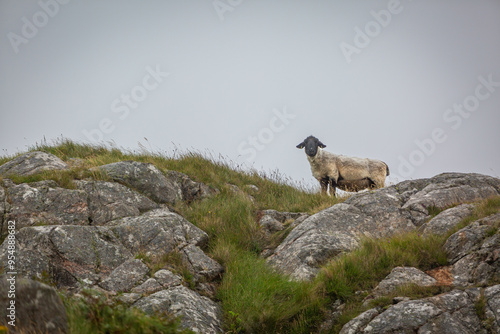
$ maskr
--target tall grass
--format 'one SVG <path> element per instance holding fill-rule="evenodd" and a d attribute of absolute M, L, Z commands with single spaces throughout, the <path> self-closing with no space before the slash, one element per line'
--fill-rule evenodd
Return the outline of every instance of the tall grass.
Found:
<path fill-rule="evenodd" d="M 226 315 L 226 324 L 228 329 L 236 329 L 250 333 L 308 333 L 318 321 L 325 299 L 316 293 L 314 285 L 309 282 L 301 282 L 291 281 L 285 276 L 274 271 L 266 264 L 264 259 L 259 258 L 256 254 L 238 249 L 228 244 L 230 258 L 226 260 L 226 273 L 220 287 L 218 297 L 223 301 L 223 305 Z"/>
<path fill-rule="evenodd" d="M 317 280 L 327 294 L 333 298 L 345 301 L 354 296 L 356 291 L 372 290 L 393 268 L 400 266 L 409 266 L 427 270 L 447 264 L 447 258 L 442 246 L 445 241 L 443 237 L 433 235 L 422 237 L 415 232 L 411 232 L 385 239 L 364 239 L 359 248 L 334 259 L 321 270 Z"/>

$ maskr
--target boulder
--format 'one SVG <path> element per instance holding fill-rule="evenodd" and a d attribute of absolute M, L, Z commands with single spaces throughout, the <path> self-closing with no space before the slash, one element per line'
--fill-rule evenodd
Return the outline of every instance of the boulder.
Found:
<path fill-rule="evenodd" d="M 398 233 L 412 231 L 423 225 L 430 216 L 428 209 L 432 207 L 445 208 L 458 203 L 483 199 L 491 196 L 500 194 L 500 179 L 477 174 L 445 173 L 429 179 L 425 179 L 405 181 L 395 185 L 374 191 L 355 194 L 344 202 L 333 206 L 307 218 L 294 229 L 290 233 L 267 260 L 271 265 L 298 280 L 310 280 L 317 274 L 320 266 L 333 257 L 342 252 L 351 250 L 358 246 L 361 235 L 378 238 L 388 237 Z"/>
<path fill-rule="evenodd" d="M 6 220 L 15 220 L 18 229 L 26 226 L 43 225 L 88 225 L 90 216 L 86 192 L 82 190 L 61 188 L 53 181 L 48 180 L 27 184 L 13 185 L 7 188 L 7 194 L 10 207 L 6 215 Z"/>
<path fill-rule="evenodd" d="M 386 309 L 377 308 L 369 310 L 347 323 L 340 332 L 341 334 L 354 333 L 439 333 L 486 333 L 474 306 L 480 297 L 478 289 L 454 290 L 450 292 L 432 297 L 416 300 L 403 301 Z M 487 306 L 496 300 L 496 295 L 486 297 Z"/>
<path fill-rule="evenodd" d="M 498 195 L 500 192 L 500 179 L 484 175 L 472 173 L 468 174 L 458 173 L 444 173 L 430 179 L 426 186 L 404 203 L 403 208 L 408 209 L 412 212 L 414 223 L 419 227 L 427 218 L 429 213 L 428 208 L 434 207 L 441 208 L 449 207 L 453 205 L 476 201 Z"/>
<path fill-rule="evenodd" d="M 16 235 L 16 272 L 25 277 L 36 277 L 40 279 L 50 279 L 60 287 L 76 287 L 82 283 L 90 286 L 95 284 L 108 275 L 117 267 L 127 260 L 133 257 L 129 250 L 123 246 L 110 230 L 105 227 L 81 226 L 38 226 L 22 228 Z M 7 265 L 7 242 L 4 242 L 0 248 L 0 258 L 2 264 Z"/>
<path fill-rule="evenodd" d="M 58 333 L 62 334 L 68 332 L 67 316 L 63 302 L 55 289 L 45 284 L 25 278 L 15 277 L 15 280 L 7 280 L 13 277 L 9 275 L 2 275 L 0 278 L 0 324 L 8 328 L 10 333 Z M 6 316 L 11 313 L 6 309 L 11 306 L 11 301 L 15 301 L 15 327 L 8 323 L 11 319 Z M 11 299 L 8 295 L 14 290 L 15 297 Z M 15 284 L 15 289 L 11 289 L 11 282 Z"/>
<path fill-rule="evenodd" d="M 220 278 L 224 270 L 224 268 L 217 262 L 209 257 L 198 247 L 192 244 L 188 244 L 180 249 L 181 258 L 184 264 L 187 268 L 194 276 L 198 280 L 203 278 L 204 279 L 210 281 Z"/>
<path fill-rule="evenodd" d="M 132 306 L 140 309 L 149 314 L 160 313 L 172 314 L 181 319 L 181 327 L 191 330 L 197 333 L 222 333 L 222 315 L 221 308 L 213 301 L 181 285 L 157 292 L 141 299 Z"/>
<path fill-rule="evenodd" d="M 203 247 L 208 241 L 208 235 L 178 214 L 161 209 L 152 211 L 136 217 L 129 217 L 116 220 L 109 224 L 112 231 L 124 245 L 134 253 L 144 253 L 149 256 L 161 255 L 178 249 L 179 246 L 183 246 L 190 244 Z"/>
<path fill-rule="evenodd" d="M 145 281 L 145 282 L 138 286 L 137 286 L 131 290 L 133 293 L 146 294 L 150 294 L 164 289 L 154 278 L 150 278 Z"/>
<path fill-rule="evenodd" d="M 461 220 L 473 213 L 474 205 L 468 204 L 462 204 L 457 206 L 443 211 L 430 220 L 428 223 L 423 225 L 421 229 L 424 235 L 434 234 L 445 235 L 459 224 Z"/>
<path fill-rule="evenodd" d="M 134 287 L 139 281 L 143 279 L 145 275 L 149 272 L 149 268 L 139 259 L 132 259 L 126 261 L 112 271 L 109 276 L 104 279 L 99 285 L 102 288 L 108 291 L 121 292 L 128 291 Z"/>
<path fill-rule="evenodd" d="M 491 319 L 491 321 L 494 332 L 499 333 L 500 331 L 500 285 L 496 285 L 491 287 L 484 289 L 484 297 L 486 301 L 486 306 L 485 315 L 487 319 Z"/>
<path fill-rule="evenodd" d="M 116 301 L 117 300 L 122 303 L 127 304 L 132 304 L 134 303 L 142 297 L 142 295 L 138 293 L 124 293 L 116 297 Z"/>
<path fill-rule="evenodd" d="M 118 183 L 101 181 L 77 181 L 78 189 L 84 190 L 88 195 L 89 214 L 91 219 L 92 225 L 102 225 L 110 221 L 120 218 L 131 216 L 137 216 L 144 212 L 158 207 L 158 204 L 137 192 Z"/>
<path fill-rule="evenodd" d="M 0 176 L 18 175 L 23 176 L 35 174 L 48 170 L 64 170 L 68 169 L 68 165 L 63 161 L 54 155 L 48 153 L 37 151 L 33 151 L 19 156 L 0 166 Z"/>
<path fill-rule="evenodd" d="M 493 282 L 498 282 L 500 279 L 500 235 L 496 227 L 500 222 L 500 213 L 479 220 L 460 230 L 449 237 L 444 246 L 447 253 L 449 262 L 452 264 L 451 271 L 453 278 L 453 285 L 458 286 L 469 286 L 473 285 L 486 286 Z"/>
<path fill-rule="evenodd" d="M 433 278 L 425 273 L 416 268 L 410 267 L 395 267 L 391 272 L 386 278 L 379 283 L 372 293 L 374 297 L 386 295 L 396 291 L 397 288 L 405 285 L 414 284 L 420 286 L 430 286 L 435 285 L 437 281 Z"/>
<path fill-rule="evenodd" d="M 207 256 L 200 248 L 206 245 L 208 241 L 208 235 L 179 215 L 168 211 L 157 209 L 137 217 L 130 217 L 114 221 L 110 223 L 110 227 L 113 232 L 122 243 L 135 254 L 143 252 L 148 256 L 159 256 L 173 252 L 180 254 L 181 259 L 188 269 L 194 276 L 197 279 L 203 278 L 207 280 L 212 280 L 220 276 L 223 270 L 222 266 L 212 259 Z"/>
<path fill-rule="evenodd" d="M 259 221 L 259 226 L 263 229 L 265 233 L 270 234 L 275 232 L 280 231 L 285 229 L 284 225 L 279 221 L 269 215 L 264 215 Z"/>
<path fill-rule="evenodd" d="M 362 332 L 362 329 L 366 327 L 369 322 L 373 320 L 376 316 L 380 314 L 382 310 L 380 307 L 370 309 L 364 312 L 344 325 L 339 334 L 357 334 Z"/>
<path fill-rule="evenodd" d="M 98 167 L 115 181 L 122 183 L 138 191 L 158 203 L 174 204 L 178 200 L 182 199 L 182 191 L 179 185 L 166 177 L 161 171 L 152 164 L 133 161 L 122 161 Z"/>
<path fill-rule="evenodd" d="M 262 217 L 259 221 L 259 224 L 262 228 L 266 234 L 271 234 L 283 230 L 289 226 L 295 227 L 310 216 L 306 213 L 284 212 L 275 211 L 277 210 L 268 209 L 262 211 Z"/>
<path fill-rule="evenodd" d="M 179 285 L 182 283 L 182 279 L 183 278 L 178 275 L 173 274 L 170 270 L 162 269 L 156 272 L 153 276 L 157 281 L 160 284 L 165 288 L 168 288 Z"/>
<path fill-rule="evenodd" d="M 194 181 L 187 175 L 176 171 L 167 171 L 166 176 L 180 187 L 182 194 L 182 199 L 188 202 L 199 199 L 210 197 L 219 192 L 217 189 L 213 189 L 203 183 Z"/>

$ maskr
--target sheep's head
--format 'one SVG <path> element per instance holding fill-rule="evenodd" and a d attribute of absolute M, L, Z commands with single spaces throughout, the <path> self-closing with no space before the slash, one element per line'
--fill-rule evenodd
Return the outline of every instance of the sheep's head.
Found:
<path fill-rule="evenodd" d="M 301 143 L 296 146 L 296 147 L 300 149 L 305 148 L 305 152 L 308 156 L 312 157 L 316 156 L 318 149 L 318 147 L 323 148 L 327 147 L 326 146 L 314 136 L 309 136 Z"/>

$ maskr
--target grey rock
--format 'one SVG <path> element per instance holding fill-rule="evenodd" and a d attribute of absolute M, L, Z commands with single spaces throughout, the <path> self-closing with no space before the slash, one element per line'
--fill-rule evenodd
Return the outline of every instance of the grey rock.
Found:
<path fill-rule="evenodd" d="M 432 297 L 416 300 L 404 301 L 390 307 L 383 312 L 379 309 L 373 309 L 366 312 L 355 318 L 345 325 L 341 332 L 342 334 L 351 333 L 417 333 L 421 334 L 456 333 L 486 333 L 477 314 L 474 306 L 478 299 L 479 295 L 477 289 L 470 289 L 465 291 L 459 290 L 454 290 L 450 292 Z M 493 297 L 487 296 L 487 303 L 493 300 Z"/>
<path fill-rule="evenodd" d="M 157 168 L 152 164 L 133 161 L 122 161 L 98 167 L 115 181 L 125 184 L 145 195 L 156 202 L 161 203 L 173 204 L 178 200 L 182 199 L 182 191 L 179 185 L 169 179 Z"/>
<path fill-rule="evenodd" d="M 363 333 L 413 333 L 431 319 L 442 313 L 442 310 L 429 301 L 418 300 L 414 301 L 402 302 L 391 307 L 386 311 L 375 317 L 364 329 Z"/>
<path fill-rule="evenodd" d="M 226 184 L 226 185 L 230 192 L 234 194 L 240 194 L 244 193 L 239 187 L 233 184 L 227 183 Z"/>
<path fill-rule="evenodd" d="M 155 210 L 152 212 L 148 212 L 140 216 L 134 217 L 128 217 L 113 221 L 109 225 L 114 234 L 120 239 L 123 244 L 135 254 L 142 252 L 149 256 L 153 256 L 160 255 L 174 251 L 180 246 L 190 244 L 203 247 L 208 241 L 208 235 L 178 214 L 162 210 Z"/>
<path fill-rule="evenodd" d="M 27 277 L 36 277 L 40 279 L 52 279 L 58 286 L 77 287 L 80 281 L 87 285 L 93 285 L 105 277 L 126 260 L 132 258 L 132 255 L 106 227 L 79 226 L 38 226 L 24 228 L 18 231 L 16 235 L 17 256 L 16 267 L 17 274 Z M 7 242 L 4 242 L 0 248 L 0 259 L 2 264 L 7 265 Z"/>
<path fill-rule="evenodd" d="M 420 328 L 419 327 L 418 333 L 421 334 L 481 334 L 483 333 L 486 334 L 486 331 L 480 327 L 481 324 L 478 318 L 474 318 L 475 326 L 478 327 L 469 328 L 464 324 L 460 320 L 461 312 L 456 312 L 459 314 L 454 314 L 447 312 L 445 312 L 440 315 Z M 475 310 L 469 310 L 465 313 L 470 313 Z"/>
<path fill-rule="evenodd" d="M 158 271 L 152 276 L 158 280 L 156 281 L 160 284 L 165 288 L 168 288 L 182 284 L 182 279 L 183 278 L 178 275 L 173 274 L 170 270 L 162 269 Z"/>
<path fill-rule="evenodd" d="M 419 226 L 427 219 L 429 207 L 445 208 L 458 203 L 462 203 L 471 202 L 491 197 L 499 194 L 500 190 L 500 179 L 480 174 L 444 173 L 430 179 L 428 184 L 411 197 L 402 207 L 408 209 L 412 212 L 414 218 L 415 224 Z"/>
<path fill-rule="evenodd" d="M 188 175 L 175 171 L 167 171 L 166 176 L 173 182 L 179 185 L 182 192 L 182 199 L 188 202 L 190 202 L 194 200 L 206 198 L 214 195 L 219 192 L 217 189 L 213 189 L 201 182 L 197 182 L 192 180 Z"/>
<path fill-rule="evenodd" d="M 8 201 L 11 203 L 10 208 L 6 215 L 6 220 L 15 220 L 18 228 L 36 225 L 89 225 L 89 214 L 90 216 L 87 200 L 87 194 L 82 190 L 68 189 L 57 187 L 53 181 L 42 181 L 30 184 L 21 184 L 12 186 L 7 189 Z"/>
<path fill-rule="evenodd" d="M 481 245 L 487 234 L 490 227 L 485 225 L 480 225 L 477 221 L 458 231 L 449 237 L 445 243 L 444 248 L 446 252 L 448 257 L 448 261 L 453 264 L 463 257 L 472 252 L 479 249 Z"/>
<path fill-rule="evenodd" d="M 269 215 L 265 215 L 259 220 L 259 224 L 262 229 L 268 234 L 270 234 L 279 231 L 284 230 L 285 228 L 283 224 L 271 216 Z"/>
<path fill-rule="evenodd" d="M 133 293 L 146 294 L 150 294 L 161 290 L 164 289 L 154 278 L 150 278 L 140 285 L 135 287 L 131 290 Z"/>
<path fill-rule="evenodd" d="M 355 207 L 342 203 L 322 211 L 310 217 L 290 232 L 290 233 L 267 260 L 272 265 L 278 268 L 295 279 L 302 280 L 312 279 L 318 271 L 318 267 L 324 263 L 330 258 L 342 252 L 350 250 L 358 246 L 358 240 L 357 233 L 360 227 L 370 226 L 372 230 L 376 228 L 375 223 L 366 217 L 358 220 L 362 215 Z"/>
<path fill-rule="evenodd" d="M 410 284 L 414 284 L 420 286 L 430 286 L 435 285 L 437 281 L 433 278 L 425 273 L 416 268 L 410 267 L 395 267 L 391 272 L 385 279 L 380 282 L 373 292 L 373 296 L 380 296 L 388 294 L 394 292 L 399 287 Z"/>
<path fill-rule="evenodd" d="M 220 277 L 224 270 L 222 266 L 217 262 L 209 257 L 198 247 L 191 244 L 189 244 L 184 247 L 180 249 L 181 258 L 188 269 L 195 277 L 197 279 L 205 278 L 205 279 L 210 281 Z"/>
<path fill-rule="evenodd" d="M 222 333 L 222 313 L 220 307 L 214 302 L 208 298 L 201 296 L 197 293 L 183 286 L 177 286 L 169 289 L 160 291 L 139 300 L 133 306 L 144 311 L 148 314 L 161 313 L 168 313 L 181 318 L 181 327 L 189 329 L 197 333 Z"/>
<path fill-rule="evenodd" d="M 500 214 L 496 214 L 491 216 L 481 219 L 460 230 L 448 238 L 444 247 L 447 253 L 449 262 L 452 264 L 451 273 L 453 276 L 453 284 L 456 286 L 469 286 L 473 285 L 486 286 L 493 282 L 500 280 L 500 234 L 489 225 L 497 224 L 500 219 Z M 495 234 L 491 235 L 492 231 Z"/>
<path fill-rule="evenodd" d="M 115 298 L 122 303 L 128 304 L 132 304 L 134 303 L 141 298 L 142 298 L 142 295 L 138 293 L 124 293 Z"/>
<path fill-rule="evenodd" d="M 276 232 L 281 231 L 290 226 L 293 228 L 301 223 L 310 216 L 305 213 L 286 212 L 282 212 L 270 209 L 262 211 L 262 217 L 259 221 L 259 225 L 262 227 L 263 231 L 267 234 L 271 234 Z"/>
<path fill-rule="evenodd" d="M 99 285 L 99 286 L 108 291 L 123 292 L 128 291 L 138 283 L 148 273 L 149 269 L 141 260 L 137 259 L 132 259 L 124 262 L 113 270 L 108 277 L 105 278 Z M 140 292 L 138 291 L 131 291 L 134 292 Z"/>
<path fill-rule="evenodd" d="M 19 175 L 24 176 L 39 173 L 48 170 L 63 170 L 68 169 L 68 165 L 63 161 L 54 155 L 47 153 L 38 151 L 34 151 L 22 155 L 0 166 L 0 175 L 4 176 Z"/>
<path fill-rule="evenodd" d="M 375 317 L 380 314 L 381 310 L 378 308 L 374 308 L 364 312 L 344 325 L 339 334 L 354 334 L 361 333 L 361 330 Z"/>
<path fill-rule="evenodd" d="M 396 185 L 373 191 L 360 193 L 352 196 L 343 203 L 337 204 L 306 219 L 291 231 L 290 233 L 267 260 L 271 265 L 285 273 L 291 275 L 292 279 L 305 280 L 312 279 L 318 271 L 319 266 L 340 253 L 351 250 L 357 247 L 361 236 L 366 236 L 378 238 L 389 237 L 396 234 L 415 230 L 424 223 L 429 216 L 428 207 L 447 207 L 465 201 L 473 201 L 500 194 L 500 180 L 492 177 L 476 174 L 445 173 L 429 179 L 405 181 Z"/>
<path fill-rule="evenodd" d="M 294 228 L 300 224 L 308 218 L 311 216 L 307 214 L 303 214 L 294 220 L 290 225 L 290 227 Z"/>
<path fill-rule="evenodd" d="M 141 215 L 141 213 L 158 207 L 158 204 L 137 192 L 117 183 L 101 181 L 78 181 L 78 188 L 85 191 L 88 195 L 88 199 L 90 215 L 92 221 L 92 225 L 102 225 L 112 220 L 124 217 Z"/>
<path fill-rule="evenodd" d="M 10 282 L 14 281 L 6 281 L 11 275 L 2 275 L 0 278 L 0 325 L 4 325 L 9 329 L 9 333 L 68 333 L 67 317 L 64 305 L 56 290 L 49 286 L 39 282 L 19 277 L 15 277 L 15 288 L 15 298 L 9 299 Z M 7 310 L 12 299 L 15 303 L 15 328 L 7 323 L 12 320 L 6 316 L 11 312 Z"/>
<path fill-rule="evenodd" d="M 168 253 L 175 252 L 179 254 L 183 262 L 196 279 L 203 278 L 207 280 L 212 280 L 219 277 L 223 270 L 222 266 L 205 254 L 200 248 L 206 245 L 208 241 L 208 235 L 179 215 L 168 211 L 157 209 L 137 217 L 129 217 L 113 221 L 109 226 L 118 239 L 129 249 L 135 254 L 144 253 L 148 256 L 158 257 Z"/>
<path fill-rule="evenodd" d="M 487 318 L 492 319 L 493 330 L 494 329 L 496 333 L 500 333 L 500 285 L 496 285 L 486 288 L 484 291 L 484 296 L 486 300 L 486 309 L 485 314 Z"/>
<path fill-rule="evenodd" d="M 475 205 L 467 204 L 463 204 L 446 210 L 440 213 L 429 221 L 428 223 L 422 226 L 421 230 L 424 235 L 434 234 L 443 235 L 447 233 L 457 226 L 461 221 L 464 218 L 470 215 L 473 211 Z"/>

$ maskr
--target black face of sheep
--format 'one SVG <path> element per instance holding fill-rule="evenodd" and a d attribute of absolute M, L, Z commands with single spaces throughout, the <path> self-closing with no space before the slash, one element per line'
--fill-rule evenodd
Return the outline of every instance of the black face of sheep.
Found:
<path fill-rule="evenodd" d="M 316 156 L 318 148 L 318 147 L 323 148 L 327 147 L 326 146 L 314 136 L 309 136 L 301 143 L 296 146 L 297 148 L 301 149 L 305 147 L 305 151 L 308 156 L 312 157 Z"/>

